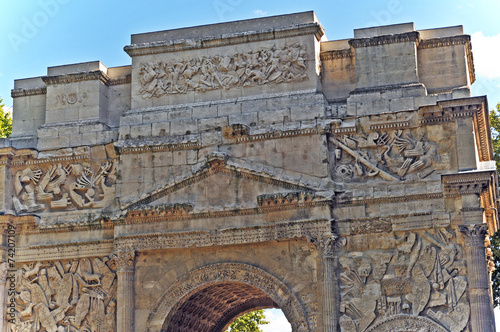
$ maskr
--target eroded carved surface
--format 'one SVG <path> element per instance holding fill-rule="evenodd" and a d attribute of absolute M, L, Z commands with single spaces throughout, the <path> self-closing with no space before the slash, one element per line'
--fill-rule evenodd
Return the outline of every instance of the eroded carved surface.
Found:
<path fill-rule="evenodd" d="M 114 332 L 116 328 L 116 319 L 115 315 L 117 283 L 114 260 L 105 257 L 99 258 L 49 262 L 33 262 L 25 265 L 16 272 L 15 284 L 16 324 L 9 324 L 10 331 L 71 332 L 83 331 L 98 332 Z"/>
<path fill-rule="evenodd" d="M 350 252 L 338 258 L 343 271 L 340 276 L 341 286 L 341 312 L 340 325 L 342 331 L 357 332 L 368 331 L 391 331 L 398 326 L 397 322 L 414 322 L 414 328 L 408 331 L 420 331 L 420 328 L 429 328 L 425 331 L 449 331 L 458 332 L 464 329 L 469 319 L 470 309 L 465 291 L 467 287 L 466 271 L 460 247 L 453 243 L 456 234 L 452 231 L 443 229 L 434 231 L 406 233 L 398 236 L 391 234 L 393 240 L 388 239 L 394 249 L 374 250 L 363 252 Z M 426 317 L 440 323 L 445 329 L 437 329 L 425 323 L 426 319 L 396 319 L 398 315 Z"/>
<path fill-rule="evenodd" d="M 228 283 L 218 283 L 198 290 L 193 294 L 182 300 L 182 303 L 170 319 L 165 322 L 162 331 L 173 332 L 187 331 L 210 332 L 217 332 L 222 331 L 222 328 L 240 313 L 248 309 L 267 308 L 277 308 L 278 306 L 268 295 L 261 290 L 243 283 L 230 282 Z"/>
<path fill-rule="evenodd" d="M 297 43 L 280 48 L 275 46 L 254 51 L 229 55 L 206 56 L 192 59 L 184 59 L 142 63 L 139 73 L 139 79 L 141 86 L 140 92 L 143 98 L 160 97 L 167 94 L 184 94 L 190 91 L 202 92 L 221 89 L 229 89 L 239 87 L 256 86 L 271 83 L 277 84 L 291 82 L 299 82 L 308 79 L 306 72 L 308 58 L 305 46 Z"/>
<path fill-rule="evenodd" d="M 103 208 L 110 204 L 115 197 L 115 189 L 116 171 L 114 162 L 109 160 L 98 165 L 88 162 L 65 164 L 61 163 L 48 165 L 40 167 L 36 166 L 29 166 L 23 169 L 13 171 L 14 195 L 13 200 L 14 208 L 17 214 L 66 210 L 97 208 Z"/>
<path fill-rule="evenodd" d="M 290 321 L 293 331 L 303 332 L 310 331 L 310 324 L 304 313 L 303 308 L 297 297 L 281 282 L 273 276 L 258 268 L 246 264 L 230 263 L 220 263 L 207 266 L 196 270 L 184 276 L 172 285 L 162 297 L 148 318 L 148 325 L 149 331 L 160 331 L 164 323 L 169 323 L 183 303 L 182 299 L 188 298 L 200 290 L 217 283 L 242 283 L 262 291 L 280 307 Z"/>
<path fill-rule="evenodd" d="M 348 181 L 359 181 L 371 177 L 379 176 L 386 180 L 395 181 L 425 178 L 434 171 L 432 164 L 436 154 L 436 149 L 435 145 L 422 137 L 417 139 L 408 131 L 397 130 L 390 132 L 373 132 L 367 135 L 345 135 L 341 137 L 331 136 L 330 141 L 336 147 L 334 152 L 336 161 L 334 172 L 334 177 L 339 180 Z"/>

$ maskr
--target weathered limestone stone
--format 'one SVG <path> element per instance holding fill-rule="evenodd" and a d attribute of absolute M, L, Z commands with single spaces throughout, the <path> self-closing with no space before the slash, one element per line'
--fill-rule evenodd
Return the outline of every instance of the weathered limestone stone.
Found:
<path fill-rule="evenodd" d="M 257 308 L 281 308 L 295 332 L 434 331 L 495 331 L 490 292 L 487 240 L 498 228 L 497 183 L 486 98 L 469 96 L 474 77 L 470 39 L 460 26 L 416 31 L 412 23 L 355 30 L 352 39 L 328 41 L 313 11 L 301 13 L 134 35 L 125 50 L 131 56 L 131 65 L 108 68 L 98 61 L 49 68 L 46 76 L 14 81 L 14 133 L 0 144 L 1 262 L 9 262 L 9 292 L 4 288 L 4 264 L 0 266 L 0 306 L 15 302 L 14 316 L 0 316 L 6 331 L 150 331 L 224 331 L 237 316 Z"/>

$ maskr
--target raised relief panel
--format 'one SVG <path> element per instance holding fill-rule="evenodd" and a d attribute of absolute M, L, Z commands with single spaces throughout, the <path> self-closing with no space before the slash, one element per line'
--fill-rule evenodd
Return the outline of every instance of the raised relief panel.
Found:
<path fill-rule="evenodd" d="M 336 161 L 333 175 L 335 179 L 342 181 L 364 181 L 368 178 L 379 177 L 389 181 L 419 180 L 428 176 L 434 171 L 433 164 L 434 160 L 438 158 L 436 144 L 423 137 L 419 137 L 408 130 L 397 130 L 389 132 L 372 132 L 366 135 L 362 134 L 347 134 L 340 136 L 330 136 L 329 140 L 335 148 L 334 152 Z"/>
<path fill-rule="evenodd" d="M 344 253 L 338 258 L 342 271 L 340 275 L 341 299 L 341 313 L 340 324 L 342 332 L 388 331 L 408 323 L 408 331 L 445 331 L 460 332 L 465 328 L 469 320 L 470 308 L 465 292 L 467 285 L 465 266 L 462 249 L 454 243 L 456 235 L 453 230 L 441 229 L 421 232 L 390 233 L 392 248 L 359 252 Z"/>
<path fill-rule="evenodd" d="M 75 259 L 67 261 L 35 262 L 30 263 L 17 270 L 15 277 L 15 291 L 14 296 L 16 307 L 16 318 L 14 324 L 10 323 L 9 331 L 29 331 L 60 332 L 65 331 L 114 332 L 116 328 L 116 294 L 117 290 L 116 265 L 114 259 L 105 258 Z"/>
<path fill-rule="evenodd" d="M 115 197 L 116 166 L 114 161 L 109 160 L 99 164 L 90 162 L 74 163 L 61 163 L 38 166 L 28 166 L 24 168 L 12 170 L 14 191 L 13 204 L 17 215 L 28 213 L 62 211 L 81 209 L 99 209 L 108 206 Z"/>
<path fill-rule="evenodd" d="M 306 73 L 308 57 L 305 46 L 295 43 L 289 46 L 265 48 L 231 55 L 219 55 L 195 58 L 142 63 L 139 70 L 140 92 L 143 98 L 159 97 L 170 94 L 184 94 L 189 91 L 204 92 L 213 90 L 237 88 L 270 84 L 300 82 L 309 79 Z"/>

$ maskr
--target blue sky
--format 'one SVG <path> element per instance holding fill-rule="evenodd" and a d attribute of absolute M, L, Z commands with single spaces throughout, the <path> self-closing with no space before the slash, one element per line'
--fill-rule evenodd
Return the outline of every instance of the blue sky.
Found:
<path fill-rule="evenodd" d="M 414 22 L 416 29 L 463 25 L 466 33 L 473 35 L 473 49 L 478 80 L 473 86 L 473 95 L 488 95 L 491 109 L 500 99 L 500 65 L 494 62 L 500 53 L 500 26 L 498 22 L 500 10 L 500 1 L 426 0 L 415 1 L 403 0 L 309 0 L 266 1 L 258 0 L 207 0 L 155 1 L 151 0 L 135 1 L 22 0 L 18 1 L 1 1 L 0 10 L 3 14 L 0 23 L 0 44 L 2 48 L 0 55 L 0 95 L 7 107 L 12 105 L 10 94 L 14 79 L 45 75 L 48 66 L 99 60 L 109 67 L 130 64 L 130 59 L 122 48 L 130 42 L 130 34 L 242 19 L 310 10 L 314 10 L 323 25 L 330 40 L 353 37 L 353 28 L 409 22 Z"/>
<path fill-rule="evenodd" d="M 349 38 L 353 36 L 353 29 L 379 25 L 414 22 L 416 29 L 423 29 L 459 25 L 463 25 L 466 33 L 471 35 L 475 62 L 477 82 L 473 86 L 473 95 L 488 95 L 490 109 L 500 101 L 500 23 L 500 1 L 430 0 L 411 1 L 407 0 L 308 0 L 265 1 L 259 0 L 164 0 L 160 1 L 146 0 L 141 1 L 71 0 L 26 0 L 12 1 L 2 0 L 0 4 L 0 11 L 3 15 L 0 21 L 0 95 L 7 107 L 12 105 L 10 94 L 15 79 L 45 75 L 48 66 L 99 60 L 109 67 L 131 64 L 130 59 L 122 48 L 130 43 L 131 34 L 289 13 L 314 10 L 323 25 L 330 40 Z M 287 330 L 279 330 L 276 324 L 270 331 L 278 332 Z"/>

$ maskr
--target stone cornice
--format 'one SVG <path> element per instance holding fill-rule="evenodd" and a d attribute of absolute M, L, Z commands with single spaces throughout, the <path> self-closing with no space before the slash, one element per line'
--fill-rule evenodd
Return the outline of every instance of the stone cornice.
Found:
<path fill-rule="evenodd" d="M 119 155 L 133 154 L 137 154 L 151 152 L 173 151 L 188 150 L 192 150 L 201 149 L 201 145 L 199 141 L 194 141 L 174 143 L 169 143 L 154 145 L 148 145 L 140 144 L 134 145 L 134 141 L 139 142 L 138 140 L 121 141 L 128 146 L 117 146 Z"/>
<path fill-rule="evenodd" d="M 47 93 L 47 88 L 45 87 L 38 87 L 34 88 L 25 88 L 27 89 L 21 88 L 11 90 L 11 97 L 14 98 L 21 97 L 38 95 L 42 95 Z"/>
<path fill-rule="evenodd" d="M 115 250 L 145 250 L 200 247 L 222 245 L 231 245 L 262 242 L 307 237 L 313 235 L 322 235 L 326 233 L 331 233 L 331 222 L 327 219 L 286 222 L 268 225 L 224 229 L 220 230 L 193 231 L 124 236 L 115 239 Z"/>
<path fill-rule="evenodd" d="M 493 151 L 491 139 L 491 131 L 489 123 L 489 114 L 486 97 L 475 97 L 471 98 L 466 98 L 442 101 L 438 101 L 437 105 L 420 107 L 419 110 L 421 124 L 431 124 L 447 122 L 452 122 L 459 118 L 473 118 L 474 122 L 474 132 L 476 137 L 476 141 L 479 161 L 488 161 L 493 160 Z"/>
<path fill-rule="evenodd" d="M 400 196 L 394 196 L 374 198 L 344 198 L 340 196 L 336 196 L 336 201 L 334 207 L 352 206 L 363 205 L 368 205 L 384 203 L 390 203 L 405 202 L 417 200 L 431 200 L 443 198 L 443 193 L 427 193 L 425 194 L 420 194 Z"/>
<path fill-rule="evenodd" d="M 128 76 L 114 78 L 110 78 L 108 82 L 108 85 L 111 86 L 127 84 L 130 84 L 131 82 L 131 75 L 126 75 Z"/>
<path fill-rule="evenodd" d="M 478 172 L 470 172 L 454 174 L 448 174 L 442 175 L 443 188 L 445 197 L 459 197 L 465 195 L 476 194 L 480 194 L 487 190 L 494 179 L 495 171 L 480 171 Z"/>
<path fill-rule="evenodd" d="M 62 75 L 50 76 L 42 77 L 42 79 L 46 85 L 63 84 L 74 83 L 84 81 L 98 80 L 104 84 L 108 84 L 110 78 L 106 74 L 99 70 L 95 71 L 78 73 Z"/>
<path fill-rule="evenodd" d="M 49 261 L 64 259 L 70 259 L 88 257 L 100 257 L 109 255 L 113 249 L 113 239 L 102 239 L 95 241 L 69 243 L 57 244 L 41 245 L 17 248 L 15 258 L 17 263 L 24 262 L 51 260 Z"/>
<path fill-rule="evenodd" d="M 339 59 L 350 58 L 354 56 L 352 49 L 344 49 L 342 50 L 341 50 L 324 51 L 320 53 L 320 58 L 322 61 Z"/>
<path fill-rule="evenodd" d="M 350 45 L 355 48 L 368 47 L 377 46 L 396 43 L 411 42 L 415 42 L 418 46 L 419 38 L 419 34 L 417 31 L 405 33 L 399 34 L 379 36 L 370 38 L 361 38 L 348 40 Z"/>
<path fill-rule="evenodd" d="M 260 206 L 256 208 L 239 209 L 231 210 L 214 211 L 195 213 L 190 213 L 182 211 L 174 211 L 171 213 L 158 213 L 153 209 L 148 211 L 147 207 L 141 210 L 133 210 L 128 212 L 124 219 L 117 221 L 116 225 L 138 224 L 145 223 L 150 223 L 179 220 L 194 220 L 214 218 L 234 217 L 241 216 L 263 214 L 271 212 L 299 209 L 311 208 L 330 205 L 332 201 L 323 199 L 322 200 L 307 202 L 296 202 L 276 204 L 269 206 Z"/>
<path fill-rule="evenodd" d="M 470 83 L 474 83 L 475 79 L 475 74 L 473 58 L 471 43 L 471 39 L 470 35 L 457 35 L 459 36 L 454 36 L 439 38 L 425 40 L 421 40 L 418 45 L 418 49 L 424 49 L 442 47 L 461 45 L 465 46 L 467 61 Z"/>
<path fill-rule="evenodd" d="M 192 39 L 184 39 L 146 43 L 128 45 L 124 47 L 125 52 L 131 56 L 136 56 L 183 51 L 207 48 L 226 46 L 284 38 L 303 35 L 314 34 L 318 42 L 324 34 L 324 28 L 318 23 L 307 23 L 286 27 L 247 32 L 227 34 L 227 35 L 214 36 Z"/>

